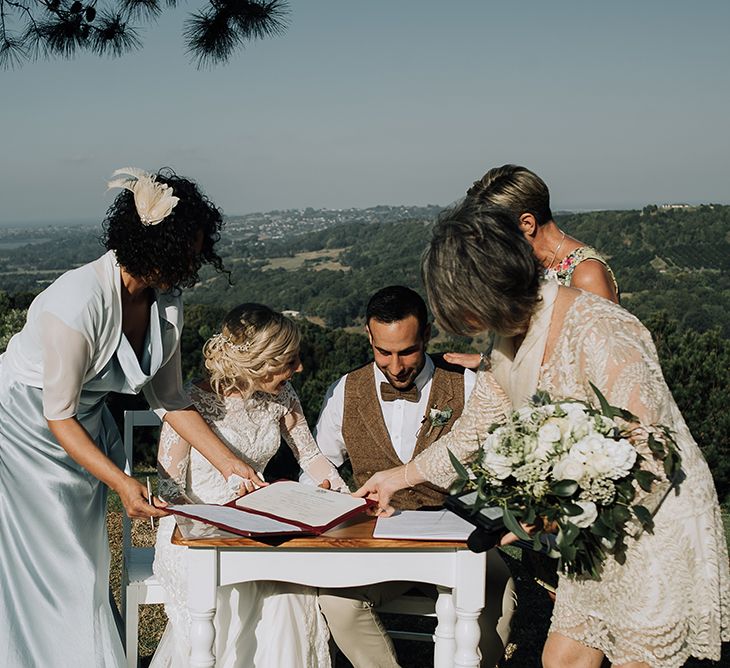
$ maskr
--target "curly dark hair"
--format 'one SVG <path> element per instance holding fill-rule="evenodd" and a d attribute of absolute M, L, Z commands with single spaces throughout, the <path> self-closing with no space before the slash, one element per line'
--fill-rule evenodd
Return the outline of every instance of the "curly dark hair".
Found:
<path fill-rule="evenodd" d="M 146 226 L 142 224 L 135 205 L 133 192 L 125 189 L 117 196 L 107 212 L 103 225 L 104 232 L 100 240 L 108 250 L 114 250 L 119 264 L 133 276 L 146 280 L 156 287 L 167 289 L 177 289 L 193 286 L 198 280 L 198 273 L 203 264 L 211 264 L 218 272 L 226 272 L 221 258 L 214 250 L 214 245 L 219 240 L 223 222 L 222 213 L 201 191 L 195 183 L 188 179 L 178 176 L 170 168 L 163 168 L 155 177 L 158 182 L 168 185 L 179 200 L 168 216 L 160 224 Z M 200 252 L 195 252 L 202 233 L 202 248 Z"/>

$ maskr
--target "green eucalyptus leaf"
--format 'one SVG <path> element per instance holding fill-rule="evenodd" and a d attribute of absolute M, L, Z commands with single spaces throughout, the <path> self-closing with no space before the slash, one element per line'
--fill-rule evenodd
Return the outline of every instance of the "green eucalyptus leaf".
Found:
<path fill-rule="evenodd" d="M 615 524 L 622 525 L 632 517 L 631 513 L 629 509 L 625 506 L 619 505 L 615 505 L 612 511 L 613 517 Z"/>
<path fill-rule="evenodd" d="M 566 480 L 555 481 L 550 487 L 550 491 L 553 495 L 561 497 L 569 497 L 573 495 L 578 488 L 578 484 L 576 481 L 565 479 Z"/>
<path fill-rule="evenodd" d="M 565 515 L 572 516 L 577 516 L 583 513 L 583 508 L 579 505 L 571 501 L 567 501 L 562 504 L 562 507 Z"/>
<path fill-rule="evenodd" d="M 534 524 L 537 518 L 537 514 L 534 508 L 531 506 L 526 508 L 523 514 L 523 518 L 524 523 L 530 525 Z"/>
<path fill-rule="evenodd" d="M 601 412 L 607 417 L 612 418 L 616 415 L 616 411 L 608 402 L 605 397 L 602 393 L 593 383 L 589 381 L 589 383 L 599 402 L 601 408 Z"/>
<path fill-rule="evenodd" d="M 568 522 L 562 529 L 563 537 L 564 541 L 573 544 L 579 535 L 580 529 L 572 523 Z"/>
<path fill-rule="evenodd" d="M 591 533 L 602 538 L 609 538 L 614 533 L 611 529 L 601 522 L 597 521 L 589 529 Z"/>
<path fill-rule="evenodd" d="M 465 480 L 469 480 L 469 475 L 467 470 L 464 466 L 455 456 L 450 450 L 446 450 L 448 451 L 450 461 L 453 467 L 456 471 L 459 477 Z"/>
<path fill-rule="evenodd" d="M 503 520 L 506 528 L 523 540 L 530 542 L 531 538 L 517 520 L 511 510 L 505 507 L 503 514 Z"/>
<path fill-rule="evenodd" d="M 635 477 L 641 489 L 647 492 L 651 492 L 653 483 L 659 478 L 655 474 L 650 471 L 639 470 L 635 472 Z"/>
<path fill-rule="evenodd" d="M 654 525 L 651 513 L 649 511 L 646 507 L 637 504 L 637 505 L 632 506 L 632 509 L 637 518 L 641 523 L 644 529 L 650 532 L 652 531 Z"/>

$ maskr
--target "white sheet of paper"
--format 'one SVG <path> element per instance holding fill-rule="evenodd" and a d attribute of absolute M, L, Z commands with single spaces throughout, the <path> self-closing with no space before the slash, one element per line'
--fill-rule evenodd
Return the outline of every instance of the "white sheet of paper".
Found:
<path fill-rule="evenodd" d="M 295 521 L 314 527 L 324 526 L 341 516 L 357 508 L 364 507 L 366 503 L 364 499 L 292 481 L 279 481 L 236 500 L 236 507 L 270 513 L 285 520 Z"/>
<path fill-rule="evenodd" d="M 450 511 L 445 509 L 434 511 L 402 511 L 390 517 L 378 517 L 373 534 L 374 538 L 428 540 L 465 540 L 474 529 L 474 525 L 459 517 Z"/>
<path fill-rule="evenodd" d="M 249 533 L 302 532 L 301 528 L 291 524 L 262 516 L 239 511 L 230 507 L 200 504 L 172 505 L 170 509 L 193 515 L 203 520 L 223 525 Z"/>

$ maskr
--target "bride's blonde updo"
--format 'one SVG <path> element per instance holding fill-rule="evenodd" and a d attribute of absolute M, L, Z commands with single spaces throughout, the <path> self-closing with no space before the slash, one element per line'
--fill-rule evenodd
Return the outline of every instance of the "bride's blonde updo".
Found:
<path fill-rule="evenodd" d="M 265 382 L 276 374 L 281 372 L 296 359 L 300 345 L 300 334 L 294 322 L 288 318 L 264 305 L 253 303 L 246 303 L 233 308 L 224 319 L 222 331 L 209 339 L 203 347 L 203 353 L 211 387 L 220 397 L 237 390 L 245 398 L 250 397 Z"/>

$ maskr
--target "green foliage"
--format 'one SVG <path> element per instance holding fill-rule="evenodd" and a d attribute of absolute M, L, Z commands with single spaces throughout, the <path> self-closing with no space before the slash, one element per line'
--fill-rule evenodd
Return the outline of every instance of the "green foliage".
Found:
<path fill-rule="evenodd" d="M 309 425 L 313 428 L 316 423 L 326 391 L 330 384 L 351 370 L 364 364 L 371 359 L 371 349 L 367 338 L 364 334 L 352 333 L 341 330 L 329 330 L 305 321 L 299 323 L 302 334 L 301 360 L 304 370 L 294 378 L 293 384 L 299 395 Z"/>
<path fill-rule="evenodd" d="M 622 304 L 644 322 L 656 312 L 663 311 L 685 328 L 705 331 L 719 326 L 724 337 L 730 337 L 730 207 L 719 205 L 704 205 L 682 209 L 662 209 L 647 206 L 643 211 L 602 211 L 556 216 L 558 224 L 574 237 L 594 246 L 608 257 L 622 292 Z"/>
<path fill-rule="evenodd" d="M 701 332 L 681 328 L 680 324 L 661 313 L 649 319 L 646 323 L 653 335 L 664 375 L 669 387 L 690 431 L 702 450 L 712 472 L 721 502 L 730 502 L 730 413 L 727 409 L 727 398 L 730 387 L 730 340 L 722 337 L 717 329 Z"/>
<path fill-rule="evenodd" d="M 199 304 L 185 306 L 185 324 L 181 340 L 181 362 L 184 381 L 188 381 L 205 376 L 202 351 L 203 345 L 214 333 L 219 332 L 227 309 L 217 306 L 211 306 Z"/>
<path fill-rule="evenodd" d="M 350 213 L 350 222 L 299 234 L 296 220 L 282 238 L 258 240 L 267 235 L 230 223 L 220 243 L 226 264 L 232 271 L 234 285 L 208 270 L 198 288 L 186 292 L 186 325 L 181 346 L 185 379 L 202 376 L 202 344 L 216 330 L 228 308 L 245 301 L 259 301 L 280 310 L 295 309 L 308 318 L 321 319 L 330 330 L 302 321 L 304 371 L 295 381 L 311 425 L 316 418 L 327 386 L 341 375 L 370 359 L 369 347 L 364 336 L 331 329 L 361 325 L 367 300 L 376 289 L 398 282 L 423 292 L 420 282 L 420 256 L 427 243 L 435 208 L 408 213 L 384 206 L 376 211 Z M 644 211 L 602 211 L 558 216 L 558 222 L 567 232 L 607 254 L 622 289 L 622 304 L 648 325 L 655 337 L 664 374 L 688 426 L 706 456 L 722 499 L 730 501 L 730 414 L 723 405 L 730 383 L 730 206 L 710 205 L 671 211 L 648 206 Z M 99 229 L 84 227 L 61 227 L 36 230 L 0 230 L 0 352 L 23 323 L 26 310 L 34 295 L 64 271 L 96 258 L 104 251 L 98 241 Z M 273 257 L 294 257 L 300 252 L 346 249 L 337 256 L 343 270 L 321 269 L 317 264 L 301 262 L 295 270 L 263 269 Z M 468 339 L 440 339 L 430 347 L 435 351 L 473 351 L 474 343 Z M 421 219 L 404 219 L 403 215 L 420 215 Z M 311 212 L 312 219 L 325 213 Z"/>
<path fill-rule="evenodd" d="M 0 310 L 0 353 L 4 352 L 11 337 L 22 328 L 25 322 L 27 310 L 10 308 L 5 310 Z"/>
<path fill-rule="evenodd" d="M 335 226 L 322 231 L 283 240 L 274 240 L 262 247 L 254 246 L 251 254 L 230 265 L 234 287 L 226 287 L 224 278 L 206 274 L 206 280 L 188 295 L 191 302 L 204 303 L 220 303 L 231 306 L 242 301 L 258 301 L 279 310 L 296 310 L 306 315 L 321 317 L 329 327 L 345 327 L 362 321 L 369 296 L 386 285 L 401 284 L 423 292 L 420 286 L 420 257 L 428 239 L 428 223 L 419 220 L 369 224 L 351 223 Z M 262 270 L 260 258 L 293 256 L 297 253 L 347 247 L 338 259 L 347 270 L 316 269 L 305 266 L 296 270 L 274 269 Z"/>

